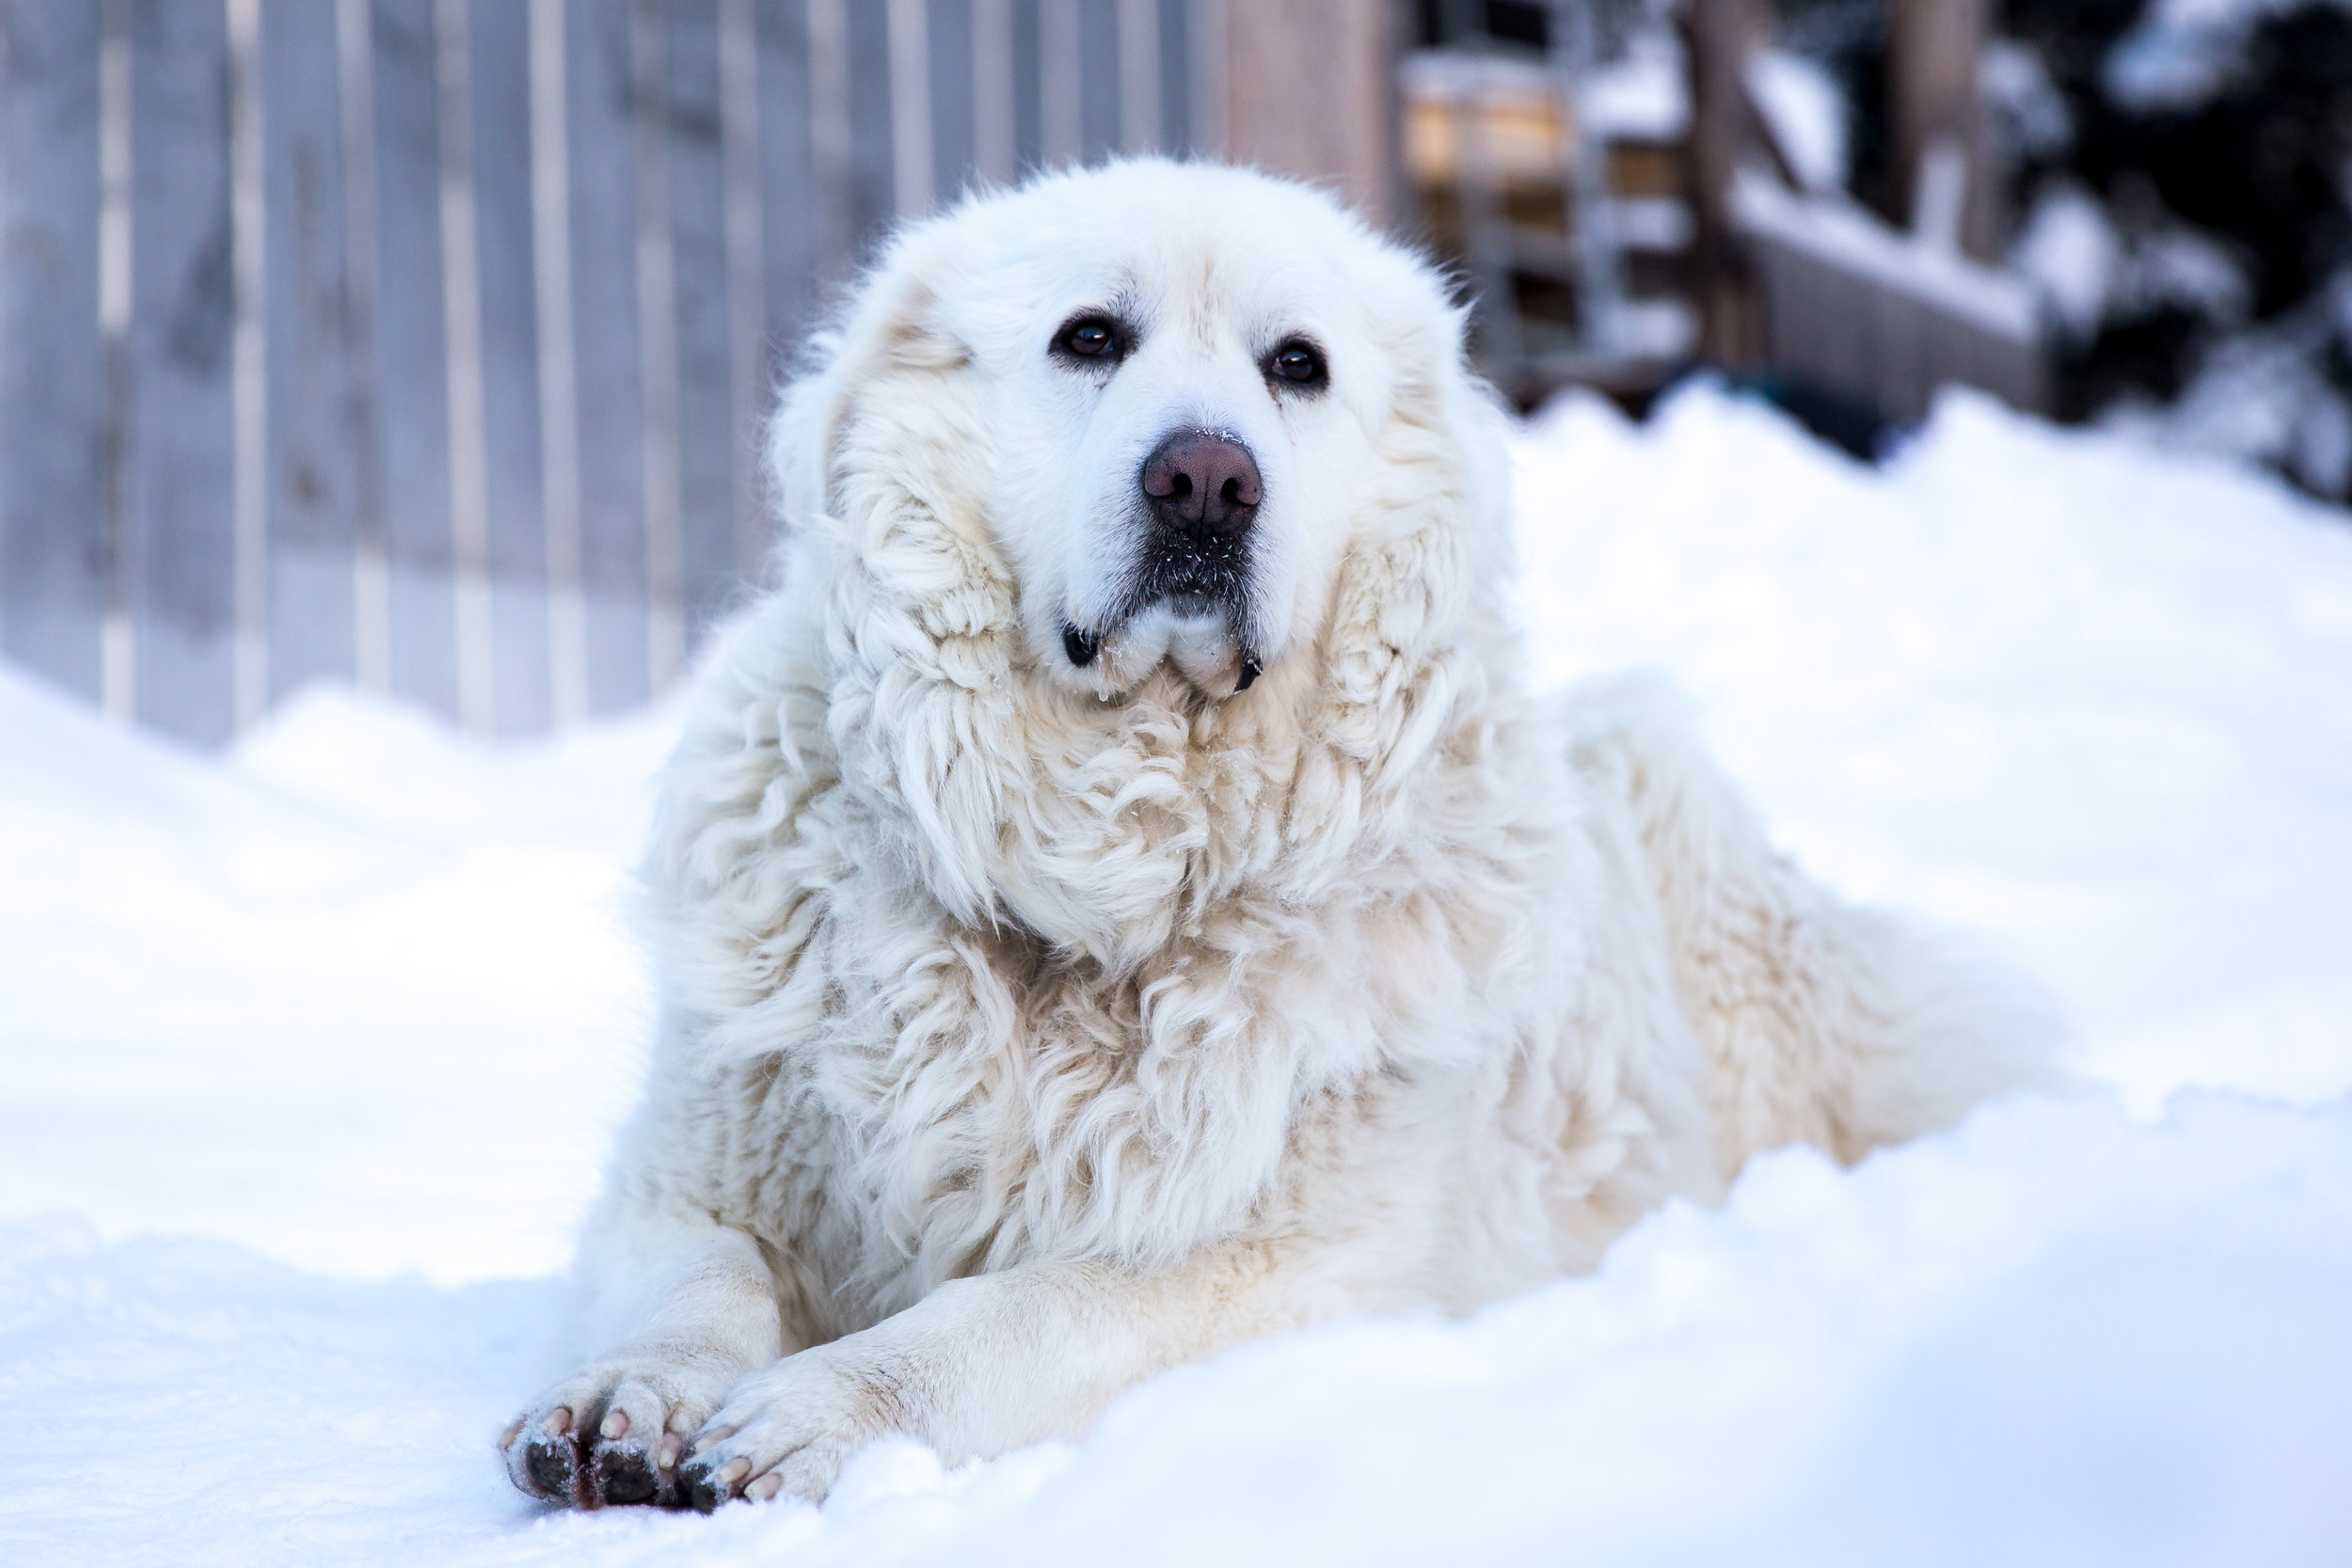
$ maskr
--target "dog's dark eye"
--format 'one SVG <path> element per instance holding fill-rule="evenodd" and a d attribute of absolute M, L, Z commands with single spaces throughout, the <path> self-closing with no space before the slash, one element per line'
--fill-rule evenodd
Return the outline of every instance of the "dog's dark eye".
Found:
<path fill-rule="evenodd" d="M 1277 348 L 1267 364 L 1273 377 L 1303 388 L 1320 388 L 1327 380 L 1327 370 L 1322 354 L 1314 345 L 1302 340 L 1291 340 Z"/>
<path fill-rule="evenodd" d="M 1068 360 L 1096 363 L 1115 361 L 1123 356 L 1125 346 L 1121 330 L 1117 321 L 1098 315 L 1082 315 L 1066 324 L 1057 335 L 1053 345 L 1057 355 Z"/>

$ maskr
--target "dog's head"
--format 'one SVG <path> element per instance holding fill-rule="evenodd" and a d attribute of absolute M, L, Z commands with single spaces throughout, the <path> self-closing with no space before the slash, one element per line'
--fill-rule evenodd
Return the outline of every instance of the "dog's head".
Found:
<path fill-rule="evenodd" d="M 1025 641 L 1038 667 L 1071 688 L 1115 699 L 1167 667 L 1214 699 L 1241 690 L 1320 629 L 1338 563 L 1380 486 L 1383 435 L 1408 404 L 1440 402 L 1438 383 L 1459 379 L 1458 319 L 1433 273 L 1315 191 L 1237 168 L 1145 160 L 1046 178 L 1015 192 L 978 198 L 906 234 L 878 269 L 850 314 L 825 393 L 782 427 L 787 511 L 832 512 L 844 408 L 862 372 L 924 366 L 962 383 L 952 412 L 977 420 L 966 456 L 993 537 L 1016 584 Z"/>
<path fill-rule="evenodd" d="M 1417 669 L 1459 636 L 1473 596 L 1507 553 L 1496 410 L 1462 363 L 1460 316 L 1433 270 L 1311 188 L 1231 167 L 1145 160 L 1043 178 L 1014 192 L 980 197 L 901 234 L 854 296 L 814 371 L 791 388 L 771 448 L 787 528 L 832 539 L 834 555 L 800 569 L 846 579 L 830 618 L 835 656 L 866 673 L 834 689 L 835 718 L 889 725 L 894 788 L 907 797 L 932 879 L 974 882 L 950 904 L 1010 903 L 1046 928 L 1009 840 L 1034 839 L 1037 863 L 1091 868 L 1103 853 L 1073 842 L 1092 789 L 1143 791 L 1166 747 L 1134 739 L 1156 710 L 1192 737 L 1242 735 L 1259 752 L 1316 730 L 1372 763 L 1406 722 L 1400 712 L 1330 720 L 1341 708 L 1408 703 Z M 1156 798 L 1110 814 L 1197 843 L 1208 830 Z M 953 864 L 943 841 L 967 810 L 993 837 Z M 986 794 L 955 807 L 913 796 L 961 788 Z M 918 688 L 965 709 L 916 711 Z M 1060 795 L 1029 787 L 1042 768 Z"/>

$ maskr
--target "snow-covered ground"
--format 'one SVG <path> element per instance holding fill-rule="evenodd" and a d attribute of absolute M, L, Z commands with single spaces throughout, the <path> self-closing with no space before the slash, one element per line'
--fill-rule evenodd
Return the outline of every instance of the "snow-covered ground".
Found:
<path fill-rule="evenodd" d="M 1697 389 L 1637 429 L 1590 402 L 1556 408 L 1518 446 L 1526 606 L 1548 680 L 1635 662 L 1669 670 L 1796 854 L 1844 889 L 1971 929 L 2048 980 L 2077 1021 L 2083 1091 L 1990 1106 L 1960 1130 L 1841 1170 L 1802 1149 L 1758 1161 L 1723 1211 L 1668 1210 L 1622 1242 L 1601 1271 L 1457 1323 L 1343 1324 L 1183 1370 L 1132 1394 L 1090 1438 L 946 1474 L 919 1449 L 885 1445 L 855 1465 L 828 1508 L 547 1516 L 510 1491 L 491 1460 L 492 1434 L 545 1377 L 561 1269 L 610 1127 L 633 1095 L 647 982 L 624 931 L 625 872 L 669 715 L 495 749 L 343 692 L 312 693 L 224 760 L 182 753 L 0 673 L 0 1562 L 46 1563 L 1391 1562 L 2344 1563 L 2352 1551 L 2352 523 L 2249 473 L 2102 436 L 2066 435 L 1958 397 L 1884 469 L 1853 467 L 1763 410 Z"/>

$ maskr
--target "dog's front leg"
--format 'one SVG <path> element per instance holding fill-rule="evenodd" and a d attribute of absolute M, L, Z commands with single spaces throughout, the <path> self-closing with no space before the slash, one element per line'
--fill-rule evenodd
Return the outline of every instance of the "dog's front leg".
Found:
<path fill-rule="evenodd" d="M 580 1265 L 591 1339 L 602 1354 L 540 1395 L 509 1428 L 502 1442 L 510 1477 L 525 1493 L 575 1507 L 676 1500 L 675 1480 L 688 1437 L 704 1424 L 729 1389 L 749 1371 L 774 1364 L 786 1348 L 773 1276 L 753 1238 L 691 1207 L 643 1195 L 609 1205 L 591 1228 Z"/>
<path fill-rule="evenodd" d="M 1117 1394 L 1152 1373 L 1229 1344 L 1278 1332 L 1313 1316 L 1294 1280 L 1279 1277 L 1256 1248 L 1214 1250 L 1174 1270 L 1148 1275 L 1098 1263 L 1037 1264 L 946 1283 L 914 1306 L 867 1330 L 802 1352 L 741 1381 L 696 1438 L 679 1480 L 680 1497 L 706 1511 L 735 1496 L 765 1500 L 785 1493 L 820 1501 L 850 1457 L 876 1438 L 894 1432 L 918 1438 L 950 1463 L 992 1455 L 1047 1437 L 1080 1434 Z"/>

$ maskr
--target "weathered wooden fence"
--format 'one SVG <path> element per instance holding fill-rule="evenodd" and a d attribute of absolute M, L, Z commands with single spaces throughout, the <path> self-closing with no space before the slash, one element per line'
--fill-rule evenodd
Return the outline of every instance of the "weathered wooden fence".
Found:
<path fill-rule="evenodd" d="M 0 653 L 113 710 L 201 742 L 222 739 L 303 681 L 339 676 L 431 705 L 476 730 L 523 731 L 641 702 L 678 672 L 703 628 L 756 571 L 766 535 L 753 434 L 782 353 L 883 227 L 977 182 L 1124 149 L 1192 149 L 1220 123 L 1222 6 L 1215 0 L 0 0 Z"/>

